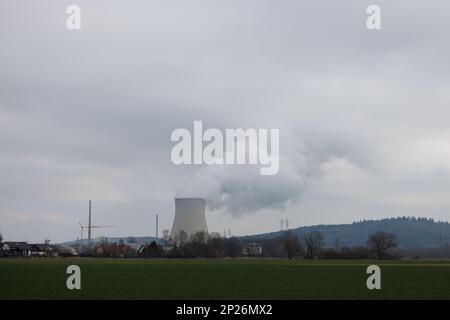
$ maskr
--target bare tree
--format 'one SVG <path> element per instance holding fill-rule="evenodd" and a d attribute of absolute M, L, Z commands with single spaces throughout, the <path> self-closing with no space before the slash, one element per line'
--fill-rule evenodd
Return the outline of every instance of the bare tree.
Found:
<path fill-rule="evenodd" d="M 207 232 L 203 231 L 199 231 L 193 234 L 192 234 L 190 238 L 191 238 L 190 241 L 194 243 L 199 243 L 203 244 L 207 242 L 208 238 L 208 236 Z"/>
<path fill-rule="evenodd" d="M 164 229 L 162 232 L 162 238 L 164 242 L 165 246 L 167 246 L 170 239 L 170 231 L 168 229 Z"/>
<path fill-rule="evenodd" d="M 211 233 L 211 234 L 208 240 L 208 245 L 210 248 L 209 252 L 211 257 L 223 257 L 225 254 L 225 250 L 226 238 L 222 238 L 219 233 Z"/>
<path fill-rule="evenodd" d="M 185 249 L 186 243 L 187 245 L 189 235 L 188 234 L 187 232 L 183 230 L 180 230 L 176 233 L 175 233 L 173 241 L 174 241 L 174 245 L 179 249 L 179 254 L 180 252 L 181 257 L 184 257 Z"/>
<path fill-rule="evenodd" d="M 297 237 L 293 235 L 292 231 L 287 231 L 284 236 L 282 241 L 282 245 L 284 249 L 285 250 L 289 260 L 291 260 L 296 255 L 298 247 L 298 241 Z"/>
<path fill-rule="evenodd" d="M 323 236 L 320 232 L 316 231 L 312 231 L 304 236 L 304 240 L 306 247 L 306 258 L 312 259 L 317 258 L 319 257 L 322 249 L 324 245 L 324 241 Z"/>
<path fill-rule="evenodd" d="M 188 233 L 184 230 L 178 230 L 180 231 L 176 234 L 177 244 L 177 245 L 182 247 L 186 245 L 187 242 L 189 237 Z"/>
<path fill-rule="evenodd" d="M 385 252 L 390 249 L 398 246 L 397 237 L 393 234 L 385 232 L 377 232 L 377 233 L 369 235 L 367 243 L 368 249 L 376 253 L 377 259 L 381 260 Z"/>
<path fill-rule="evenodd" d="M 154 241 L 153 241 L 149 244 L 144 246 L 140 254 L 141 257 L 146 258 L 157 258 L 162 257 L 164 256 L 164 252 L 161 246 L 159 245 Z"/>
<path fill-rule="evenodd" d="M 237 257 L 241 255 L 241 243 L 238 237 L 232 237 L 228 239 L 226 239 L 226 254 L 231 257 Z"/>
<path fill-rule="evenodd" d="M 98 248 L 97 249 L 95 253 L 95 255 L 100 256 L 106 256 L 109 249 L 110 243 L 108 238 L 103 236 L 101 236 L 100 238 L 99 236 L 98 244 L 96 247 L 95 245 L 93 246 Z"/>
<path fill-rule="evenodd" d="M 209 235 L 210 238 L 220 238 L 222 237 L 220 233 L 216 232 L 211 232 Z"/>

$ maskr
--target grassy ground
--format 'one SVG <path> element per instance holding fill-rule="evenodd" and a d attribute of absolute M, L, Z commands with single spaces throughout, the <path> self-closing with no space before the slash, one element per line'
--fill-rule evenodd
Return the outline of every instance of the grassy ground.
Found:
<path fill-rule="evenodd" d="M 125 260 L 103 259 L 0 259 L 0 299 L 393 299 L 450 299 L 450 261 L 341 261 L 331 260 L 309 261 L 299 260 L 295 261 L 258 259 L 190 260 Z M 79 265 L 82 271 L 82 289 L 69 291 L 66 287 L 66 267 L 72 264 Z M 381 277 L 382 289 L 369 291 L 366 286 L 366 267 L 371 264 L 378 264 L 381 268 Z"/>

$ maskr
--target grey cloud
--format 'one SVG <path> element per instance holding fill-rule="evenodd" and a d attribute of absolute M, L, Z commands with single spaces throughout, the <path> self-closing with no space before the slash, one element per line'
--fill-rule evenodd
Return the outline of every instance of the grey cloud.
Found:
<path fill-rule="evenodd" d="M 270 230 L 281 214 L 290 217 L 292 223 L 324 223 L 380 215 L 397 215 L 407 211 L 443 219 L 449 219 L 442 193 L 448 176 L 450 159 L 445 149 L 450 141 L 448 125 L 449 47 L 448 3 L 441 1 L 416 2 L 379 0 L 383 16 L 383 31 L 372 33 L 365 28 L 365 9 L 370 1 L 197 1 L 76 1 L 82 8 L 83 29 L 78 33 L 65 30 L 65 9 L 72 1 L 6 1 L 0 3 L 0 172 L 0 226 L 7 239 L 41 240 L 48 236 L 58 240 L 74 238 L 78 232 L 77 221 L 85 220 L 88 197 L 94 199 L 97 221 L 117 225 L 109 234 L 148 234 L 152 232 L 154 214 L 159 212 L 161 224 L 169 229 L 173 215 L 173 198 L 177 189 L 193 175 L 203 175 L 201 167 L 176 167 L 170 161 L 170 133 L 177 128 L 191 128 L 194 120 L 203 120 L 206 126 L 223 129 L 240 127 L 280 128 L 283 151 L 291 163 L 312 175 L 303 180 L 303 174 L 291 174 L 288 167 L 279 177 L 255 180 L 257 187 L 251 189 L 253 173 L 243 167 L 242 182 L 232 174 L 218 183 L 229 196 L 226 202 L 214 202 L 209 218 L 212 226 L 220 228 L 224 222 L 238 232 L 252 233 Z M 257 215 L 222 216 L 227 211 L 258 211 L 259 221 L 251 225 L 247 222 Z M 296 153 L 303 150 L 308 158 L 306 167 L 299 165 Z M 342 169 L 333 159 L 348 162 L 353 170 Z M 420 188 L 420 181 L 426 181 L 426 188 Z M 394 187 L 389 195 L 381 191 Z M 352 185 L 355 175 L 361 178 Z M 422 199 L 419 206 L 413 197 Z M 33 222 L 30 229 L 24 221 Z"/>

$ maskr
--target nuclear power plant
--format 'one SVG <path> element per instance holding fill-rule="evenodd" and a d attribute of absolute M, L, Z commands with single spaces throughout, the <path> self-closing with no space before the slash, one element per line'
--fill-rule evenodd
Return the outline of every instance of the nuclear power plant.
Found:
<path fill-rule="evenodd" d="M 199 231 L 208 231 L 207 226 L 205 215 L 205 201 L 200 198 L 175 198 L 175 216 L 173 225 L 170 236 L 173 238 L 180 230 L 186 231 L 189 235 L 193 234 Z"/>

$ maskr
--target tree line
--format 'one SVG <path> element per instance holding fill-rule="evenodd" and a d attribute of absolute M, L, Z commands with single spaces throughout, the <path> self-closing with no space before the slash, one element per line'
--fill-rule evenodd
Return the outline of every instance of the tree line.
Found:
<path fill-rule="evenodd" d="M 243 240 L 237 237 L 225 238 L 216 233 L 197 232 L 191 235 L 181 229 L 173 238 L 166 236 L 158 243 L 154 241 L 136 250 L 126 244 L 122 241 L 118 243 L 109 243 L 106 238 L 92 250 L 92 255 L 104 257 L 122 257 L 159 258 L 217 258 L 251 256 L 282 258 L 292 259 L 296 258 L 313 259 L 367 259 L 371 258 L 384 259 L 400 258 L 394 250 L 398 245 L 397 237 L 393 234 L 385 232 L 378 232 L 368 236 L 366 246 L 340 247 L 337 240 L 336 248 L 326 248 L 323 235 L 317 231 L 310 232 L 302 236 L 291 231 L 287 231 L 277 238 L 264 238 L 257 241 Z M 242 250 L 256 247 L 260 247 L 260 251 L 248 250 Z"/>
<path fill-rule="evenodd" d="M 372 258 L 381 259 L 389 259 L 400 258 L 397 252 L 393 250 L 398 246 L 398 242 L 397 237 L 393 234 L 382 231 L 369 235 L 365 246 L 340 247 L 338 239 L 337 239 L 335 248 L 329 248 L 325 247 L 325 243 L 323 235 L 317 231 L 312 231 L 302 236 L 291 231 L 286 231 L 284 235 L 274 240 L 283 249 L 278 256 L 285 256 L 289 259 L 297 258 L 314 259 L 368 259 Z M 270 241 L 265 240 L 266 249 L 270 249 L 265 253 L 271 256 L 277 256 L 276 251 L 277 245 L 270 245 Z M 267 246 L 269 241 L 270 248 Z"/>

